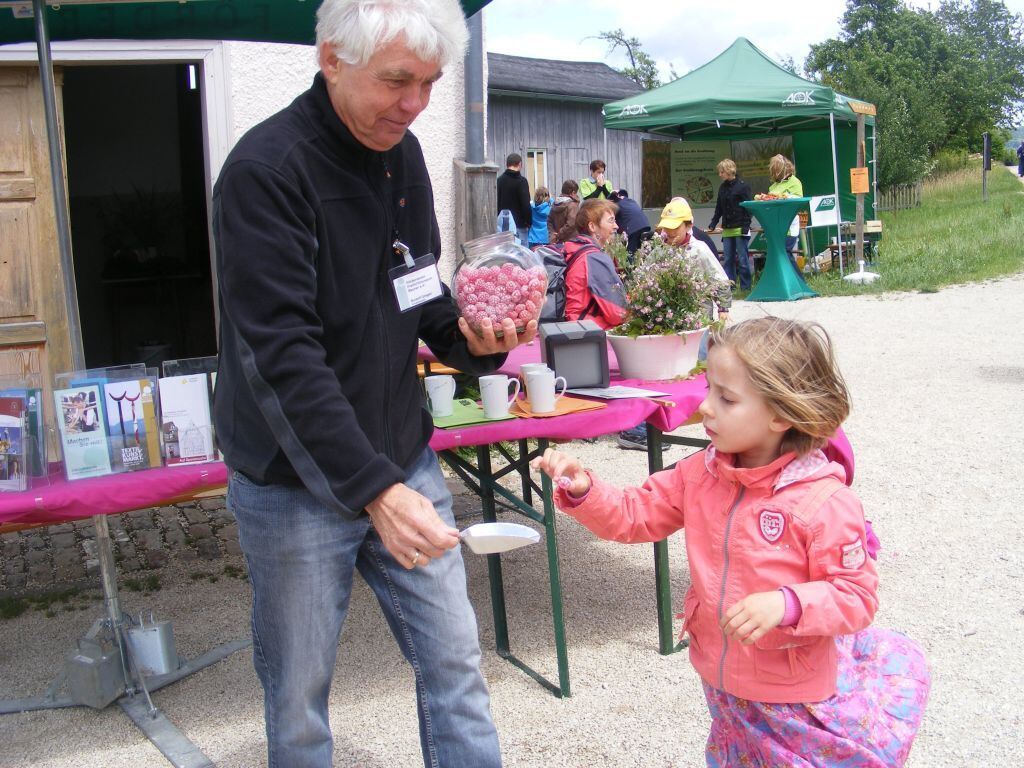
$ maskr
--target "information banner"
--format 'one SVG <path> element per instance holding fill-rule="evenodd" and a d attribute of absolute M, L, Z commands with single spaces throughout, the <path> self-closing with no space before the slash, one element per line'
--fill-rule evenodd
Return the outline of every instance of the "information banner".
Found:
<path fill-rule="evenodd" d="M 731 156 L 736 163 L 738 177 L 749 184 L 754 194 L 766 193 L 771 183 L 768 167 L 771 157 L 780 154 L 792 161 L 794 157 L 792 136 L 776 136 L 772 138 L 731 141 Z"/>
<path fill-rule="evenodd" d="M 720 161 L 731 156 L 731 146 L 729 141 L 719 141 L 703 142 L 686 141 L 673 143 L 671 153 L 671 183 L 672 197 L 681 196 L 687 199 L 691 207 L 714 207 L 720 182 L 716 168 Z"/>
<path fill-rule="evenodd" d="M 839 222 L 839 214 L 836 202 L 836 196 L 834 195 L 815 196 L 811 198 L 810 208 L 811 212 L 811 227 L 828 226 L 838 226 Z"/>

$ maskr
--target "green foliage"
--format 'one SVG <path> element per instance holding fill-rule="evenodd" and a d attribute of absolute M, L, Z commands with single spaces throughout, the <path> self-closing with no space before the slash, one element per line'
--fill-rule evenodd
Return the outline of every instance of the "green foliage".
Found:
<path fill-rule="evenodd" d="M 858 285 L 841 279 L 837 270 L 809 276 L 808 284 L 822 295 L 855 295 L 902 291 L 934 292 L 948 286 L 1017 274 L 1024 270 L 1024 253 L 1019 244 L 1019 233 L 1024 230 L 1024 186 L 1010 173 L 994 164 L 988 179 L 989 203 L 982 200 L 980 159 L 972 159 L 965 168 L 925 180 L 921 208 L 882 213 L 883 231 L 878 262 L 865 268 L 881 276 L 872 284 Z"/>
<path fill-rule="evenodd" d="M 932 157 L 940 150 L 981 151 L 981 134 L 1009 122 L 1020 114 L 1019 94 L 1024 90 L 1024 50 L 1021 17 L 1008 11 L 1003 3 L 996 0 L 942 0 L 936 11 L 909 8 L 902 0 L 848 0 L 839 37 L 813 46 L 804 66 L 807 72 L 847 95 L 875 103 L 878 108 L 879 163 L 878 182 L 880 187 L 917 182 L 931 169 Z"/>
<path fill-rule="evenodd" d="M 963 150 L 959 150 L 943 149 L 936 153 L 933 161 L 931 170 L 929 175 L 934 178 L 967 168 L 969 160 L 967 152 Z"/>
<path fill-rule="evenodd" d="M 627 37 L 620 27 L 619 29 L 602 32 L 595 37 L 608 43 L 609 55 L 620 47 L 626 50 L 630 65 L 617 71 L 634 81 L 637 85 L 645 90 L 656 88 L 662 84 L 659 75 L 656 63 L 643 49 L 638 39 L 634 37 Z"/>

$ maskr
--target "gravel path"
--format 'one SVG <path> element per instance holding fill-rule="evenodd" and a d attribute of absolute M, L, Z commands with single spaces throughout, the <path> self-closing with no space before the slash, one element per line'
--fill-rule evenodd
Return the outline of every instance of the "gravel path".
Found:
<path fill-rule="evenodd" d="M 935 673 L 932 697 L 910 766 L 1019 766 L 1024 658 L 1018 639 L 1024 634 L 1024 518 L 1018 509 L 1024 494 L 1024 343 L 1024 276 L 930 293 L 819 299 L 783 304 L 736 304 L 736 320 L 767 312 L 821 321 L 832 334 L 853 394 L 855 409 L 845 428 L 857 455 L 856 487 L 881 539 L 882 606 L 876 623 L 903 630 L 925 645 Z M 558 701 L 494 653 L 484 560 L 467 554 L 472 597 L 479 615 L 485 667 L 507 766 L 702 766 L 708 718 L 696 676 L 683 654 L 663 658 L 656 653 L 651 547 L 601 543 L 565 517 L 559 527 L 574 696 Z M 337 765 L 376 768 L 419 765 L 410 676 L 367 589 L 361 585 L 354 596 L 330 700 Z M 78 709 L 0 716 L 0 766 L 133 768 L 164 765 L 159 754 L 116 707 L 100 712 Z M 246 652 L 156 694 L 156 704 L 220 766 L 243 768 L 265 765 L 261 694 Z M 127 609 L 153 608 L 160 617 L 173 619 L 179 652 L 189 657 L 247 632 L 248 586 L 242 579 L 194 580 L 185 568 L 171 565 L 161 573 L 163 588 L 150 594 L 124 593 Z M 40 695 L 68 650 L 101 610 L 95 603 L 82 611 L 59 610 L 53 619 L 36 610 L 0 624 L 0 698 Z M 544 549 L 534 546 L 505 557 L 513 651 L 546 674 L 555 675 Z M 622 483 L 641 481 L 644 457 L 604 441 L 574 446 L 599 473 Z M 687 583 L 680 535 L 671 542 L 677 604 Z"/>

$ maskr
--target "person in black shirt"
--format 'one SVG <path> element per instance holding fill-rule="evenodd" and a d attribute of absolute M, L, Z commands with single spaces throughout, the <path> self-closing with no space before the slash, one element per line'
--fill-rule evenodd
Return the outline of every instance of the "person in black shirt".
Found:
<path fill-rule="evenodd" d="M 532 216 L 529 186 L 528 182 L 521 174 L 522 159 L 519 154 L 513 153 L 506 158 L 506 169 L 497 179 L 497 209 L 499 213 L 503 210 L 509 210 L 514 220 L 518 238 L 525 247 L 528 243 L 528 233 L 532 225 Z"/>
<path fill-rule="evenodd" d="M 434 428 L 416 375 L 417 339 L 422 339 L 442 362 L 476 376 L 497 369 L 512 348 L 535 337 L 535 321 L 518 337 L 512 319 L 502 321 L 500 340 L 487 320 L 479 336 L 460 318 L 446 286 L 403 310 L 391 270 L 404 266 L 399 240 L 417 257 L 438 256 L 441 242 L 429 176 L 419 143 L 408 127 L 429 103 L 431 88 L 448 64 L 461 60 L 468 36 L 461 6 L 456 0 L 325 0 L 318 9 L 317 41 L 320 69 L 310 89 L 242 137 L 230 153 L 214 189 L 213 216 L 221 320 L 219 366 L 214 408 L 215 429 L 230 472 L 227 504 L 236 519 L 252 590 L 253 660 L 264 691 L 269 765 L 330 768 L 333 752 L 327 700 L 356 570 L 373 590 L 412 672 L 424 761 L 432 766 L 498 768 L 502 760 L 480 663 L 479 638 L 445 479 L 428 442 Z M 405 727 L 389 712 L 381 728 Z M 367 735 L 349 731 L 345 742 Z"/>

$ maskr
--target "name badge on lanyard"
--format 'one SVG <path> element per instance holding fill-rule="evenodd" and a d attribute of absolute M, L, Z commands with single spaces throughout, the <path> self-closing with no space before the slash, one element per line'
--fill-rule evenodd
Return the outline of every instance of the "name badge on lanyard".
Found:
<path fill-rule="evenodd" d="M 414 259 L 408 247 L 396 239 L 392 245 L 396 253 L 402 255 L 405 263 L 389 270 L 388 274 L 397 299 L 400 311 L 404 313 L 442 296 L 443 292 L 434 254 L 428 254 Z"/>

